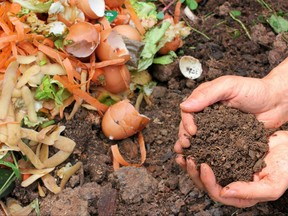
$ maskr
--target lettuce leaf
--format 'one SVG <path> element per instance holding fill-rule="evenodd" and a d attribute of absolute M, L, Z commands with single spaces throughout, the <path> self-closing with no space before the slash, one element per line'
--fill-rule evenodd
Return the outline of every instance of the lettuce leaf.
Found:
<path fill-rule="evenodd" d="M 139 62 L 138 67 L 138 71 L 142 71 L 147 69 L 153 62 L 154 57 L 156 53 L 160 50 L 165 43 L 158 44 L 171 24 L 170 22 L 164 21 L 161 25 L 160 27 L 155 27 L 149 30 L 145 35 L 144 43 L 145 43 L 142 53 L 141 53 Z"/>
<path fill-rule="evenodd" d="M 42 79 L 42 83 L 41 84 L 36 90 L 35 98 L 38 100 L 47 100 L 51 99 L 55 101 L 55 103 L 57 106 L 61 106 L 62 105 L 64 100 L 68 98 L 71 94 L 66 90 L 62 84 L 58 81 L 51 79 L 49 75 L 47 75 Z"/>
<path fill-rule="evenodd" d="M 13 3 L 17 3 L 21 5 L 22 7 L 30 10 L 36 13 L 47 13 L 51 5 L 54 1 L 53 0 L 49 0 L 45 2 L 44 2 L 37 0 L 12 0 Z"/>

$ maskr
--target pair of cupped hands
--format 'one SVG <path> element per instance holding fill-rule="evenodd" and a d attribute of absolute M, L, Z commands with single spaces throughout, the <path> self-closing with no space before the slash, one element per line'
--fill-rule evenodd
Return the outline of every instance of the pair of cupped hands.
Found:
<path fill-rule="evenodd" d="M 197 187 L 207 192 L 212 199 L 223 204 L 242 208 L 249 207 L 261 202 L 276 200 L 284 194 L 288 187 L 288 131 L 278 131 L 269 137 L 269 148 L 268 153 L 264 159 L 266 166 L 259 173 L 255 173 L 251 182 L 234 182 L 224 187 L 219 185 L 212 170 L 208 165 L 204 163 L 200 165 L 200 169 L 196 168 L 195 161 L 190 157 L 185 158 L 181 155 L 184 149 L 194 144 L 189 142 L 189 137 L 197 132 L 197 127 L 193 120 L 193 113 L 198 112 L 211 105 L 220 101 L 228 106 L 233 107 L 245 112 L 254 114 L 259 121 L 263 122 L 266 128 L 278 128 L 288 120 L 288 58 L 272 70 L 267 76 L 262 79 L 242 77 L 238 76 L 224 76 L 209 82 L 204 83 L 194 90 L 190 96 L 184 102 L 180 104 L 181 114 L 181 120 L 179 128 L 179 138 L 175 144 L 174 149 L 177 154 L 176 161 L 182 168 L 186 170 L 194 183 Z"/>

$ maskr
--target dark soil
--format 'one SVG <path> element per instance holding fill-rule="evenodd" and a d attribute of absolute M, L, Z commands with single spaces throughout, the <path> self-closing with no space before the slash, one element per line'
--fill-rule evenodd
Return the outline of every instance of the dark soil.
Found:
<path fill-rule="evenodd" d="M 287 194 L 277 201 L 260 203 L 250 208 L 240 209 L 216 203 L 205 194 L 196 188 L 186 173 L 175 162 L 175 155 L 173 147 L 178 135 L 178 128 L 180 121 L 179 104 L 189 96 L 192 90 L 202 83 L 227 74 L 261 78 L 268 74 L 271 69 L 288 56 L 286 34 L 275 34 L 270 26 L 260 20 L 259 16 L 265 15 L 269 12 L 255 0 L 232 0 L 228 1 L 222 0 L 217 1 L 209 0 L 204 6 L 200 6 L 195 13 L 199 19 L 197 23 L 190 23 L 192 27 L 199 32 L 193 31 L 186 40 L 186 44 L 179 52 L 199 59 L 202 64 L 204 71 L 200 78 L 193 80 L 188 80 L 179 74 L 179 70 L 175 67 L 164 74 L 159 75 L 158 70 L 151 71 L 158 84 L 153 93 L 152 99 L 153 105 L 142 104 L 140 112 L 151 118 L 151 122 L 143 131 L 147 152 L 147 158 L 142 168 L 124 167 L 115 172 L 113 171 L 110 150 L 110 146 L 117 142 L 108 140 L 102 133 L 100 125 L 101 119 L 96 113 L 82 109 L 71 122 L 61 122 L 67 126 L 64 134 L 75 141 L 77 145 L 75 150 L 67 162 L 83 161 L 83 169 L 71 178 L 63 192 L 57 195 L 47 192 L 47 197 L 39 198 L 41 215 L 67 215 L 71 216 L 82 215 L 172 215 L 219 216 L 234 215 L 248 216 L 261 215 L 288 215 Z M 28 188 L 17 187 L 11 195 L 26 205 L 38 196 L 36 183 Z M 126 152 L 127 160 L 139 161 L 139 155 L 135 152 L 137 146 L 136 136 L 130 138 L 125 148 L 120 144 L 121 152 Z M 243 13 L 239 18 L 245 25 L 251 34 L 251 41 L 247 36 L 242 27 L 229 16 L 228 10 L 238 10 Z M 274 10 L 288 13 L 288 0 L 271 1 L 266 0 Z M 254 128 L 247 134 L 252 134 L 259 139 L 261 143 L 266 143 L 266 135 L 260 138 L 264 134 L 255 134 L 256 130 Z M 219 150 L 224 148 L 221 143 Z M 235 118 L 233 113 L 231 119 Z"/>
<path fill-rule="evenodd" d="M 195 122 L 197 126 L 197 133 L 190 140 L 192 145 L 189 149 L 185 149 L 185 154 L 194 157 L 197 164 L 204 163 L 208 163 L 214 171 L 216 178 L 220 185 L 225 186 L 234 181 L 253 181 L 253 173 L 258 172 L 265 166 L 264 157 L 269 148 L 267 143 L 272 131 L 265 129 L 263 123 L 258 122 L 254 115 L 244 113 L 236 109 L 226 107 L 222 105 L 216 104 L 194 115 Z"/>

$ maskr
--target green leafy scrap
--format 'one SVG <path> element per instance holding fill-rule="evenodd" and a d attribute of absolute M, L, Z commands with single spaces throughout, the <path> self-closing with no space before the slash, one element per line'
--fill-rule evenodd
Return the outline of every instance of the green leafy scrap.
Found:
<path fill-rule="evenodd" d="M 276 33 L 288 32 L 288 21 L 284 18 L 281 16 L 277 16 L 279 15 L 272 14 L 270 18 L 269 17 L 267 21 L 269 24 L 273 29 Z"/>
<path fill-rule="evenodd" d="M 60 106 L 62 105 L 64 100 L 68 98 L 71 94 L 66 90 L 62 84 L 58 81 L 51 79 L 49 75 L 46 75 L 42 80 L 42 82 L 38 87 L 36 90 L 35 98 L 38 100 L 47 100 L 51 99 L 55 101 L 56 106 Z"/>
<path fill-rule="evenodd" d="M 198 8 L 198 4 L 196 0 L 187 0 L 185 1 L 187 6 L 192 10 L 196 10 Z"/>
<path fill-rule="evenodd" d="M 53 0 L 49 0 L 45 2 L 38 0 L 12 0 L 13 3 L 17 3 L 21 5 L 22 7 L 27 9 L 36 13 L 47 13 L 50 7 L 54 1 Z"/>

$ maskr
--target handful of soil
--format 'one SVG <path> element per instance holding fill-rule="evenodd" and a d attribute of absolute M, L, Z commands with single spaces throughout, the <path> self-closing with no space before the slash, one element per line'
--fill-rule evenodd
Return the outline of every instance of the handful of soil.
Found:
<path fill-rule="evenodd" d="M 197 134 L 190 138 L 191 147 L 185 150 L 184 154 L 187 156 L 190 155 L 195 158 L 196 163 L 200 164 L 204 162 L 210 165 L 214 172 L 218 183 L 223 186 L 235 181 L 253 181 L 253 174 L 260 171 L 265 165 L 264 158 L 268 150 L 268 138 L 271 134 L 273 130 L 266 130 L 263 124 L 256 119 L 254 115 L 245 113 L 233 108 L 230 108 L 220 104 L 214 104 L 201 112 L 195 113 L 194 118 L 195 123 L 197 126 Z"/>

